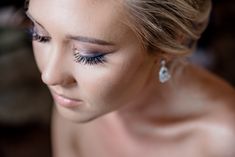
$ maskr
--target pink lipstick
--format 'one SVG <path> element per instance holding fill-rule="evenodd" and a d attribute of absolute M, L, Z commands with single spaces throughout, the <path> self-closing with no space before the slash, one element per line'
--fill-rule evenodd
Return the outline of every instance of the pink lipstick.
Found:
<path fill-rule="evenodd" d="M 56 103 L 57 104 L 62 106 L 63 107 L 69 108 L 73 108 L 78 106 L 82 104 L 80 103 L 83 101 L 76 99 L 70 98 L 57 94 L 53 92 L 52 91 L 52 95 L 54 99 L 54 100 Z"/>

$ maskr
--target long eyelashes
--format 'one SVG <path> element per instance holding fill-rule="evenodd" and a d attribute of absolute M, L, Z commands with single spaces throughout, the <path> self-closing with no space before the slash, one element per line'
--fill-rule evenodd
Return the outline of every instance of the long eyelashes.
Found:
<path fill-rule="evenodd" d="M 35 32 L 32 34 L 32 40 L 33 40 L 44 43 L 49 42 L 51 38 L 47 36 L 42 36 L 38 34 Z"/>
<path fill-rule="evenodd" d="M 74 52 L 75 61 L 78 63 L 81 63 L 91 65 L 98 64 L 106 62 L 104 55 L 105 56 L 104 54 L 99 54 L 98 52 L 98 55 L 86 56 L 81 55 L 77 49 L 75 49 Z"/>
<path fill-rule="evenodd" d="M 39 32 L 38 34 L 34 27 L 32 27 L 27 30 L 27 31 L 31 39 L 31 40 L 36 41 L 43 43 L 49 42 L 51 39 L 51 37 L 47 36 L 39 35 Z"/>
<path fill-rule="evenodd" d="M 94 55 L 81 55 L 79 50 L 75 48 L 73 48 L 73 54 L 75 58 L 75 62 L 89 65 L 93 65 L 100 64 L 106 62 L 105 58 L 105 54 L 100 52 L 86 52 L 89 54 L 96 54 Z M 52 37 L 40 35 L 39 34 L 34 27 L 30 27 L 32 28 L 28 29 L 28 32 L 30 36 L 31 40 L 36 41 L 40 43 L 46 43 L 50 42 L 51 38 Z"/>

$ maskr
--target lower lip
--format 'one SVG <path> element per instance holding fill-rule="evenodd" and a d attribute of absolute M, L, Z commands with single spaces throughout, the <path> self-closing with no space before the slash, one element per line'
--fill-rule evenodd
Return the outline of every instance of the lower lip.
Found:
<path fill-rule="evenodd" d="M 62 106 L 63 107 L 69 108 L 73 108 L 78 106 L 80 105 L 82 101 L 78 100 L 76 100 L 65 98 L 56 94 L 52 93 L 54 99 L 56 103 Z"/>

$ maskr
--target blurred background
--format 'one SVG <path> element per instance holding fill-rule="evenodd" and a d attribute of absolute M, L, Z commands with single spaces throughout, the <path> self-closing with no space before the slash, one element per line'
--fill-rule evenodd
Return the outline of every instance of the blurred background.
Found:
<path fill-rule="evenodd" d="M 24 27 L 24 19 L 23 0 L 1 0 L 0 5 L 0 157 L 51 157 L 50 124 L 50 117 L 52 105 L 52 100 L 46 87 L 42 83 L 40 79 L 40 75 L 35 64 L 32 51 L 31 44 Z M 235 1 L 231 0 L 225 0 L 221 1 L 213 0 L 213 9 L 209 25 L 199 42 L 198 49 L 189 59 L 194 63 L 204 67 L 215 73 L 226 80 L 235 87 Z"/>
<path fill-rule="evenodd" d="M 34 61 L 30 40 L 27 35 L 24 25 L 24 10 L 23 8 L 24 0 L 1 0 L 0 3 L 0 157 L 51 157 L 50 130 L 50 116 L 52 104 L 52 100 L 46 87 L 42 83 L 40 79 L 40 75 Z"/>

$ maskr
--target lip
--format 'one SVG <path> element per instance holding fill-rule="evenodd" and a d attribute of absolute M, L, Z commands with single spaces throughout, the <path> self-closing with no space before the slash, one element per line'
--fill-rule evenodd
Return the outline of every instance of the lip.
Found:
<path fill-rule="evenodd" d="M 54 92 L 52 92 L 52 97 L 53 95 L 54 100 L 56 103 L 57 104 L 63 107 L 69 108 L 73 108 L 78 106 L 82 104 L 81 103 L 82 101 L 78 99 L 69 98 L 65 96 L 58 94 Z"/>

